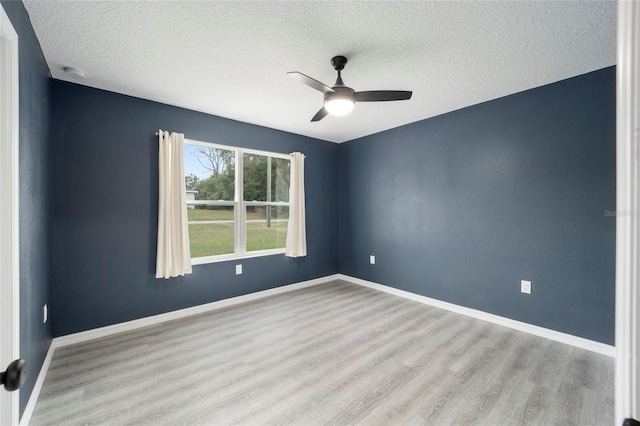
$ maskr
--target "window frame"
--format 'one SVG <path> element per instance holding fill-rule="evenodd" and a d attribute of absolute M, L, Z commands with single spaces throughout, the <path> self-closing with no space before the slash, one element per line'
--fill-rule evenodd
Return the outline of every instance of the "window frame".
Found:
<path fill-rule="evenodd" d="M 282 248 L 252 251 L 247 252 L 246 247 L 246 208 L 253 206 L 284 206 L 289 207 L 290 202 L 264 201 L 244 201 L 244 153 L 282 159 L 291 160 L 291 156 L 287 154 L 237 147 L 215 143 L 195 140 L 184 138 L 184 144 L 194 145 L 231 151 L 235 152 L 234 201 L 216 201 L 200 200 L 186 201 L 185 208 L 190 205 L 234 206 L 234 253 L 200 257 L 196 258 L 191 257 L 191 264 L 196 265 L 249 258 L 281 254 L 285 254 L 286 249 Z"/>

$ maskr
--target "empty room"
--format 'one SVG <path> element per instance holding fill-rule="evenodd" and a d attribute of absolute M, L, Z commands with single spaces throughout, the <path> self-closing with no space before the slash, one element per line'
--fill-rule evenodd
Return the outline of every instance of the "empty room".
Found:
<path fill-rule="evenodd" d="M 41 425 L 276 425 L 347 424 L 378 425 L 633 425 L 638 416 L 635 324 L 637 252 L 637 159 L 633 146 L 637 99 L 638 3 L 607 1 L 366 1 L 72 1 L 0 0 L 1 176 L 1 370 L 0 424 Z"/>

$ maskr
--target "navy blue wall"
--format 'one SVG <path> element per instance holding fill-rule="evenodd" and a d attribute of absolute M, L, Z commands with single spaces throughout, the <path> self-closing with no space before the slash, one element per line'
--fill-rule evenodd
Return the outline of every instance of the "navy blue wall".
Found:
<path fill-rule="evenodd" d="M 54 337 L 85 330 L 338 273 L 337 248 L 337 189 L 338 145 L 331 143 L 157 103 L 55 80 L 53 84 L 53 167 L 52 298 L 51 307 Z M 306 155 L 305 168 L 308 256 L 296 260 L 279 255 L 193 266 L 193 275 L 168 280 L 155 279 L 158 188 L 158 141 L 154 134 L 159 128 L 184 133 L 186 138 L 283 153 L 299 151 Z M 235 276 L 235 263 L 243 263 L 243 275 Z"/>
<path fill-rule="evenodd" d="M 445 301 L 606 343 L 614 343 L 615 218 L 605 212 L 615 210 L 615 71 L 612 67 L 383 132 L 340 145 L 340 225 L 339 240 L 341 273 Z M 520 294 L 520 279 L 532 280 L 532 295 Z M 369 254 L 376 255 L 376 265 L 369 265 Z"/>
<path fill-rule="evenodd" d="M 27 403 L 51 341 L 50 323 L 42 324 L 42 306 L 49 301 L 49 247 L 51 192 L 51 154 L 49 142 L 50 102 L 50 85 L 49 72 L 42 51 L 22 2 L 1 0 L 2 5 L 19 37 L 19 126 L 20 232 L 20 356 L 27 361 L 28 375 L 20 393 L 20 413 L 22 414 Z"/>

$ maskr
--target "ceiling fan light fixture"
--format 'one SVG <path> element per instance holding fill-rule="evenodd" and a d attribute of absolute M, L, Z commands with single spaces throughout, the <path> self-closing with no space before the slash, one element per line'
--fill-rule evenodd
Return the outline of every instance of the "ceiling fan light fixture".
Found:
<path fill-rule="evenodd" d="M 343 86 L 335 86 L 331 88 L 332 92 L 325 93 L 324 98 L 324 107 L 328 113 L 334 116 L 343 116 L 349 114 L 354 109 L 355 103 L 355 93 L 353 89 Z"/>
<path fill-rule="evenodd" d="M 324 105 L 327 110 L 331 115 L 336 116 L 343 116 L 349 114 L 353 110 L 355 105 L 353 101 L 349 99 L 338 98 L 326 100 Z"/>

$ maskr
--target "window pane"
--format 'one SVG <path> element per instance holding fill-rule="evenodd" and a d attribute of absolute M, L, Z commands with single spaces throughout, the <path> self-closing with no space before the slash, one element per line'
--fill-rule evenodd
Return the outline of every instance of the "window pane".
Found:
<path fill-rule="evenodd" d="M 281 248 L 285 247 L 288 222 L 289 208 L 281 206 L 248 206 L 246 212 L 246 247 L 247 251 L 254 251 Z"/>
<path fill-rule="evenodd" d="M 290 160 L 278 158 L 272 158 L 272 201 L 289 202 L 290 169 Z"/>
<path fill-rule="evenodd" d="M 245 153 L 243 156 L 243 167 L 244 201 L 267 201 L 267 158 L 269 157 L 258 155 Z"/>
<path fill-rule="evenodd" d="M 234 206 L 187 206 L 189 230 L 191 257 L 194 258 L 234 253 Z"/>
<path fill-rule="evenodd" d="M 233 201 L 235 193 L 235 151 L 184 143 L 185 179 L 187 193 L 187 200 L 216 200 Z"/>
<path fill-rule="evenodd" d="M 288 202 L 288 197 L 290 173 L 290 161 L 287 159 L 276 158 L 248 153 L 243 154 L 243 165 L 244 201 L 281 201 Z"/>

